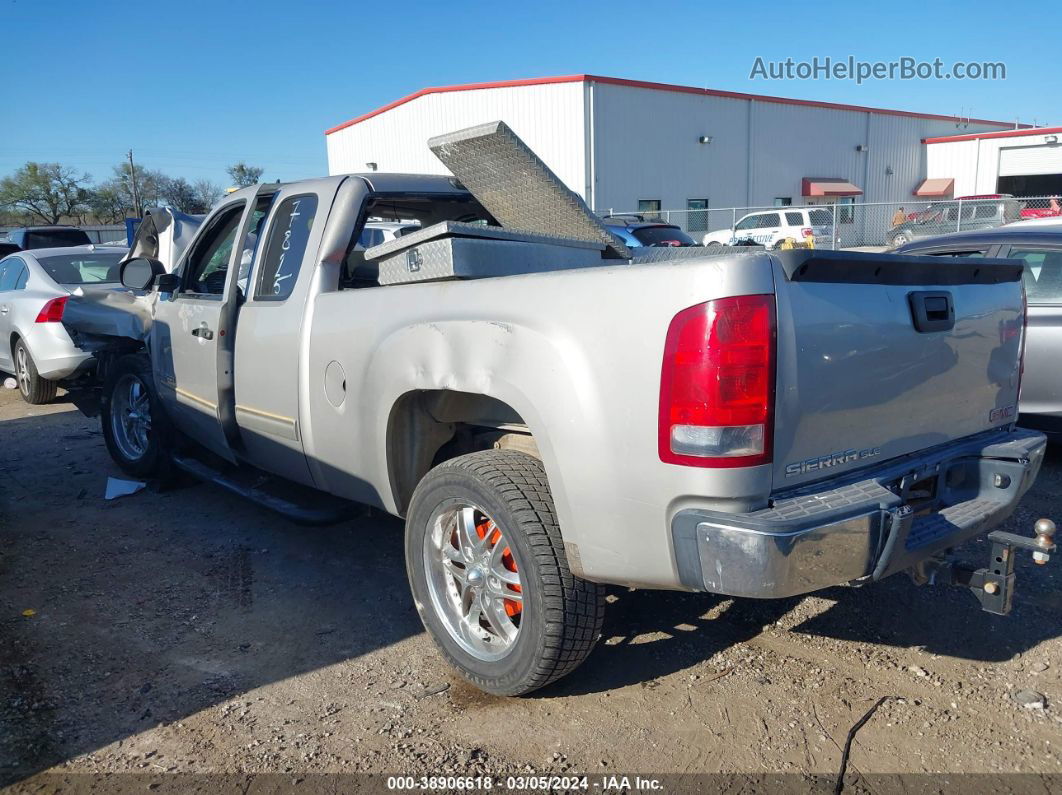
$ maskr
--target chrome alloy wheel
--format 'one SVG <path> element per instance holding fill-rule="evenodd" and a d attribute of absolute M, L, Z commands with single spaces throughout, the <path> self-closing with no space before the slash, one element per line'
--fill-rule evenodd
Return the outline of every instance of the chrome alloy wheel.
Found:
<path fill-rule="evenodd" d="M 16 353 L 16 376 L 20 390 L 24 396 L 29 396 L 31 387 L 31 380 L 28 362 L 28 352 L 23 342 L 23 344 L 17 346 Z"/>
<path fill-rule="evenodd" d="M 110 417 L 114 440 L 122 454 L 131 461 L 138 460 L 147 454 L 151 429 L 150 400 L 145 384 L 137 376 L 127 373 L 119 378 L 113 390 Z"/>
<path fill-rule="evenodd" d="M 430 521 L 430 532 L 425 534 L 424 563 L 432 606 L 451 636 L 466 652 L 482 661 L 496 661 L 511 652 L 519 634 L 523 611 L 523 592 L 515 559 L 503 531 L 484 511 L 466 502 L 457 501 L 445 504 L 436 510 Z"/>

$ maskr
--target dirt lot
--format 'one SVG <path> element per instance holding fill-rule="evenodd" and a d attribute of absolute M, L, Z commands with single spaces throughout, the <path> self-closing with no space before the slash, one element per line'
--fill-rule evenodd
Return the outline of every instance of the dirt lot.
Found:
<path fill-rule="evenodd" d="M 857 734 L 849 768 L 851 774 L 944 772 L 1062 774 L 1062 560 L 1037 568 L 1022 554 L 1016 608 L 1008 619 L 984 614 L 970 594 L 950 589 L 919 589 L 902 576 L 865 589 L 836 588 L 811 597 L 774 602 L 734 601 L 707 595 L 614 590 L 602 642 L 577 674 L 529 698 L 490 698 L 457 681 L 441 663 L 411 607 L 401 553 L 401 522 L 376 516 L 325 529 L 303 529 L 211 486 L 194 485 L 161 494 L 149 490 L 111 502 L 102 500 L 106 477 L 119 474 L 105 452 L 96 421 L 83 418 L 62 396 L 53 407 L 28 407 L 14 391 L 0 389 L 0 785 L 46 790 L 81 773 L 131 772 L 165 779 L 165 773 L 281 773 L 291 785 L 325 772 L 396 774 L 574 772 L 591 774 L 836 774 L 847 731 L 881 696 L 892 696 Z M 1056 450 L 1009 528 L 1026 534 L 1040 514 L 1062 518 L 1062 455 Z M 1045 708 L 1023 708 L 1013 695 L 1028 688 L 1046 696 Z M 963 551 L 980 566 L 988 551 L 981 542 Z M 1044 792 L 1050 783 L 1036 775 L 1035 788 Z"/>

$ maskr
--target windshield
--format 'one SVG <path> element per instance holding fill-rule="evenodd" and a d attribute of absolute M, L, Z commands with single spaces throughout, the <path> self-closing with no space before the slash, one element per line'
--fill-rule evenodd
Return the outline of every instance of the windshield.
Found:
<path fill-rule="evenodd" d="M 38 258 L 39 263 L 54 281 L 62 285 L 76 285 L 102 283 L 119 283 L 119 264 L 125 255 L 120 252 L 110 253 L 94 252 L 93 253 L 73 255 L 57 255 Z"/>
<path fill-rule="evenodd" d="M 677 226 L 652 226 L 630 230 L 643 246 L 693 246 L 697 244 L 690 236 Z"/>
<path fill-rule="evenodd" d="M 54 229 L 50 230 L 27 231 L 24 243 L 25 249 L 34 249 L 83 245 L 91 243 L 90 237 L 81 229 Z"/>

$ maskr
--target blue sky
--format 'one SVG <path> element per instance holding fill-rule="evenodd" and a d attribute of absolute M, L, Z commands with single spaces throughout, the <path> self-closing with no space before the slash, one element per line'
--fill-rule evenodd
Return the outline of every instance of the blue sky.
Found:
<path fill-rule="evenodd" d="M 1001 5 L 997 2 L 859 4 L 852 2 L 775 3 L 661 2 L 509 2 L 470 0 L 389 3 L 226 0 L 140 3 L 105 0 L 0 0 L 0 30 L 4 30 L 0 75 L 5 99 L 0 147 L 0 176 L 29 160 L 58 161 L 105 179 L 131 146 L 140 162 L 173 175 L 225 182 L 224 166 L 240 159 L 265 168 L 265 177 L 286 180 L 327 172 L 323 130 L 425 86 L 583 73 L 918 111 L 1062 125 L 1062 67 L 1057 56 L 1062 4 L 1052 3 Z M 1003 61 L 1008 68 L 1005 81 L 927 81 L 749 80 L 755 58 L 809 60 L 814 56 L 849 57 L 867 61 L 890 61 L 906 56 L 928 61 Z"/>

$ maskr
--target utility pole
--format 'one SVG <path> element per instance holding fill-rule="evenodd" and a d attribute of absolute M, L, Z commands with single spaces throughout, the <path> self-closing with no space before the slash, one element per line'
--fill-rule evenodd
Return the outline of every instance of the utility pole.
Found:
<path fill-rule="evenodd" d="M 130 181 L 134 207 L 134 213 L 137 219 L 142 218 L 143 214 L 137 181 L 132 149 L 130 149 L 127 154 L 130 167 Z"/>

